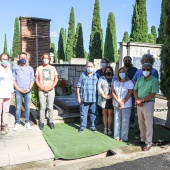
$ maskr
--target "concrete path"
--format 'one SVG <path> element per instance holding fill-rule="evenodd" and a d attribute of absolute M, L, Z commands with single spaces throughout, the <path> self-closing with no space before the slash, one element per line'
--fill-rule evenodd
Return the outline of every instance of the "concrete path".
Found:
<path fill-rule="evenodd" d="M 18 131 L 13 131 L 15 119 L 13 115 L 11 115 L 15 113 L 14 106 L 13 104 L 11 107 L 12 114 L 9 115 L 9 133 L 6 135 L 2 135 L 0 131 L 0 167 L 11 166 L 28 163 L 30 162 L 41 161 L 42 164 L 46 163 L 46 167 L 53 163 L 54 157 L 53 153 L 52 152 L 42 135 L 42 134 L 37 125 L 32 126 L 33 129 L 31 130 L 26 129 L 22 124 L 20 128 Z"/>
<path fill-rule="evenodd" d="M 154 147 L 148 153 L 143 153 L 140 148 L 135 146 L 129 147 L 129 151 L 121 149 L 116 151 L 117 154 L 114 156 L 101 158 L 99 155 L 93 158 L 93 157 L 86 158 L 72 161 L 68 161 L 62 162 L 64 161 L 58 160 L 54 161 L 54 156 L 51 150 L 44 139 L 40 130 L 37 125 L 34 125 L 32 130 L 28 130 L 22 125 L 18 132 L 13 131 L 15 118 L 14 120 L 14 116 L 13 116 L 15 112 L 13 104 L 11 107 L 12 108 L 11 113 L 9 117 L 9 122 L 10 132 L 6 135 L 0 134 L 0 169 L 4 167 L 6 169 L 14 166 L 17 169 L 28 169 L 32 167 L 34 169 L 40 169 L 45 168 L 49 169 L 50 166 L 52 170 L 55 165 L 57 169 L 70 170 L 86 169 L 97 168 L 110 165 L 114 162 L 116 163 L 124 161 L 131 160 L 152 155 L 155 155 L 159 153 L 170 152 L 170 146 L 162 147 Z M 155 111 L 154 116 L 155 114 L 157 123 L 161 124 L 165 124 L 165 120 L 167 116 L 167 111 Z M 156 99 L 155 108 L 167 109 L 167 101 L 162 99 Z"/>

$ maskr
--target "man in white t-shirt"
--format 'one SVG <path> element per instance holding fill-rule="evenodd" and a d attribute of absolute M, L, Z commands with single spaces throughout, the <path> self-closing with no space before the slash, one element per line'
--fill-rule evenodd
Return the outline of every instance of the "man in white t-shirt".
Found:
<path fill-rule="evenodd" d="M 39 92 L 40 108 L 40 128 L 42 131 L 44 127 L 45 111 L 46 107 L 48 108 L 49 114 L 49 120 L 48 124 L 51 129 L 54 129 L 55 127 L 53 121 L 53 106 L 55 94 L 55 90 L 54 88 L 56 85 L 58 81 L 58 74 L 55 67 L 49 64 L 51 59 L 50 55 L 48 53 L 44 53 L 42 57 L 43 65 L 38 67 L 35 74 L 36 78 L 36 83 L 38 87 Z"/>

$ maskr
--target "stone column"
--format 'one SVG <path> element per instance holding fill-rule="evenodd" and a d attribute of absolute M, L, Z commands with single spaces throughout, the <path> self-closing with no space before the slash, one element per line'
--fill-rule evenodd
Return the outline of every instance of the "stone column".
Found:
<path fill-rule="evenodd" d="M 37 18 L 31 17 L 25 17 L 21 16 L 20 19 L 20 24 L 21 42 L 21 50 L 22 52 L 26 52 L 29 58 L 29 65 L 31 66 L 35 69 L 37 68 L 37 64 L 40 65 L 42 64 L 41 59 L 42 54 L 45 53 L 50 53 L 50 19 Z M 38 55 L 37 57 L 36 49 L 38 49 Z M 37 37 L 37 42 L 36 40 Z M 37 33 L 36 31 L 37 29 Z"/>
<path fill-rule="evenodd" d="M 170 102 L 167 102 L 168 110 L 167 114 L 167 118 L 165 124 L 166 127 L 170 128 Z"/>

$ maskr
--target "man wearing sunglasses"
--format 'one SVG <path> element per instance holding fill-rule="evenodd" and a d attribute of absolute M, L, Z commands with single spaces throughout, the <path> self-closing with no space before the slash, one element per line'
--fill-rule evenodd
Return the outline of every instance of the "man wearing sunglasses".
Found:
<path fill-rule="evenodd" d="M 134 88 L 134 95 L 137 106 L 138 121 L 139 125 L 140 133 L 141 144 L 145 144 L 143 148 L 142 149 L 143 151 L 147 151 L 151 148 L 152 144 L 153 130 L 153 118 L 154 108 L 155 96 L 159 91 L 159 83 L 157 79 L 153 76 L 152 75 L 152 65 L 149 63 L 145 63 L 144 65 L 143 63 L 142 70 L 143 76 L 137 79 L 137 81 Z"/>
<path fill-rule="evenodd" d="M 135 67 L 133 67 L 132 60 L 133 59 L 129 56 L 125 56 L 123 59 L 124 64 L 124 68 L 125 68 L 128 74 L 128 77 L 131 81 L 133 77 L 138 69 Z M 130 128 L 134 128 L 135 126 L 135 101 L 133 93 L 132 96 L 132 106 L 131 110 L 130 123 Z"/>

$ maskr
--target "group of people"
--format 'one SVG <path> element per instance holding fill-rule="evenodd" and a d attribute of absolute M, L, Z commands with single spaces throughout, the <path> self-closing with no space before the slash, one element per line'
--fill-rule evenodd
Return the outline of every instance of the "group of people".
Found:
<path fill-rule="evenodd" d="M 42 130 L 44 127 L 45 112 L 46 108 L 49 110 L 49 119 L 48 124 L 52 130 L 55 128 L 53 121 L 53 105 L 55 93 L 54 88 L 58 81 L 58 74 L 54 66 L 49 65 L 51 59 L 49 53 L 44 53 L 42 56 L 42 65 L 37 68 L 35 75 L 34 76 L 34 71 L 32 67 L 28 65 L 28 58 L 26 52 L 21 52 L 19 55 L 19 65 L 15 67 L 12 71 L 8 68 L 9 60 L 9 56 L 4 53 L 0 55 L 1 64 L 0 69 L 0 104 L 1 124 L 0 128 L 3 134 L 7 134 L 9 130 L 8 125 L 8 117 L 9 109 L 12 97 L 14 96 L 13 93 L 15 94 L 16 109 L 15 120 L 15 125 L 13 130 L 15 131 L 19 130 L 20 126 L 20 120 L 22 107 L 24 98 L 25 120 L 25 127 L 31 131 L 32 128 L 29 122 L 30 114 L 30 106 L 32 89 L 35 81 L 38 87 L 38 92 L 40 104 L 40 129 Z"/>
<path fill-rule="evenodd" d="M 114 139 L 121 141 L 128 141 L 129 128 L 134 128 L 135 124 L 135 104 L 137 107 L 137 111 L 140 134 L 140 141 L 138 141 L 139 144 L 143 144 L 142 150 L 147 151 L 151 148 L 152 144 L 153 130 L 153 119 L 155 96 L 159 91 L 158 71 L 152 67 L 155 60 L 154 59 L 153 55 L 147 54 L 143 55 L 141 60 L 142 68 L 140 69 L 133 67 L 132 63 L 132 59 L 129 55 L 123 58 L 124 66 L 118 70 L 117 75 L 114 75 L 113 68 L 109 65 L 109 61 L 106 59 L 101 59 L 101 69 L 94 71 L 94 65 L 92 62 L 88 62 L 86 66 L 86 71 L 81 74 L 77 86 L 77 93 L 78 101 L 80 104 L 80 127 L 79 132 L 82 133 L 86 129 L 87 123 L 87 115 L 90 114 L 90 128 L 92 132 L 97 132 L 96 125 L 96 120 L 100 120 L 102 114 L 103 116 L 104 129 L 103 134 L 109 135 L 113 134 Z M 113 125 L 114 132 L 112 132 L 112 123 Z"/>
<path fill-rule="evenodd" d="M 153 127 L 153 119 L 155 95 L 159 92 L 158 71 L 152 67 L 154 60 L 153 56 L 149 54 L 143 55 L 141 61 L 142 67 L 140 70 L 132 66 L 132 59 L 129 55 L 123 58 L 124 65 L 121 69 L 120 67 L 116 76 L 114 73 L 113 68 L 109 65 L 109 61 L 105 58 L 101 60 L 101 69 L 94 71 L 94 64 L 91 62 L 87 62 L 86 67 L 86 71 L 81 74 L 77 86 L 77 97 L 80 104 L 80 127 L 79 132 L 81 133 L 87 128 L 87 115 L 90 114 L 90 130 L 97 133 L 96 124 L 96 120 L 100 120 L 101 116 L 103 117 L 104 129 L 103 134 L 108 135 L 113 134 L 114 139 L 121 141 L 128 141 L 128 137 L 129 127 L 133 128 L 135 125 L 135 105 L 137 105 L 137 111 L 140 134 L 140 139 L 139 143 L 144 144 L 143 151 L 147 151 L 152 147 Z M 19 53 L 19 65 L 15 67 L 12 71 L 7 67 L 9 62 L 9 56 L 4 53 L 0 55 L 1 64 L 0 69 L 0 102 L 1 124 L 1 131 L 5 134 L 7 134 L 9 130 L 8 125 L 8 113 L 13 93 L 15 94 L 16 108 L 16 113 L 14 131 L 20 130 L 20 120 L 22 107 L 24 98 L 25 120 L 25 127 L 31 131 L 32 128 L 29 122 L 30 112 L 30 106 L 32 89 L 35 81 L 38 88 L 38 92 L 40 105 L 40 122 L 39 126 L 42 131 L 44 129 L 45 113 L 46 107 L 48 110 L 49 118 L 47 123 L 51 129 L 55 128 L 53 121 L 53 104 L 55 95 L 55 91 L 54 89 L 58 81 L 58 74 L 55 67 L 50 65 L 51 56 L 47 53 L 42 54 L 42 66 L 37 67 L 35 75 L 32 67 L 27 64 L 28 62 L 27 54 L 24 52 Z M 112 130 L 112 123 L 114 127 L 114 133 Z"/>

